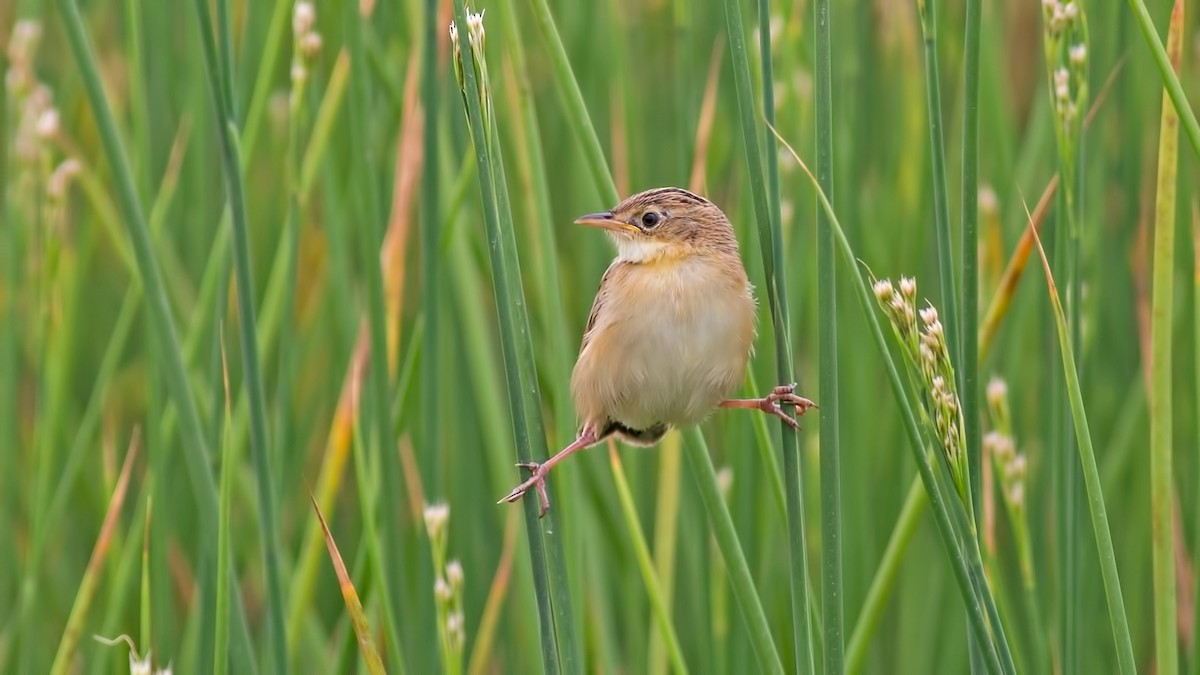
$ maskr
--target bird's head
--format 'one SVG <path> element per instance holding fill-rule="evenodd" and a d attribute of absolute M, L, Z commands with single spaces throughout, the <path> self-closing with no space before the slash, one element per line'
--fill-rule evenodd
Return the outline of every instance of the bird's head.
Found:
<path fill-rule="evenodd" d="M 601 228 L 609 232 L 617 246 L 620 258 L 630 262 L 647 262 L 667 258 L 681 258 L 698 255 L 738 254 L 738 247 L 732 226 L 723 212 L 707 199 L 682 189 L 667 187 L 641 192 L 625 199 L 610 211 L 582 216 L 575 223 Z"/>

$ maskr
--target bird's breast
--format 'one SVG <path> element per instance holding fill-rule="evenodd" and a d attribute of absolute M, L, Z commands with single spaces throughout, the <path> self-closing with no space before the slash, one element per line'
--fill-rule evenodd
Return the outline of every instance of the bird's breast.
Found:
<path fill-rule="evenodd" d="M 741 383 L 753 342 L 756 307 L 740 261 L 679 260 L 642 265 L 626 265 L 605 283 L 596 319 L 576 366 L 572 383 L 578 411 L 585 421 L 616 420 L 636 430 L 663 423 L 679 426 L 699 422 Z"/>

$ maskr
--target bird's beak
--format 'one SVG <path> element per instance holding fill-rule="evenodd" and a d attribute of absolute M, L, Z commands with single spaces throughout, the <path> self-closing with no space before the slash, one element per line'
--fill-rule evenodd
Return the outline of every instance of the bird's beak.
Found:
<path fill-rule="evenodd" d="M 615 219 L 611 212 L 605 212 L 601 213 L 589 214 L 576 219 L 575 223 L 592 227 L 596 227 L 620 233 L 641 232 L 636 227 L 626 222 Z"/>

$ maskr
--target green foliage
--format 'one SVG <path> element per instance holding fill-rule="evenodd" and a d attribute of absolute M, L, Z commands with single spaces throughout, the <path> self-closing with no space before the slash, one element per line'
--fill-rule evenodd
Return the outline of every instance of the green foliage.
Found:
<path fill-rule="evenodd" d="M 362 672 L 367 668 L 309 493 L 325 516 L 382 666 L 391 672 L 740 672 L 838 664 L 855 673 L 967 672 L 970 631 L 987 666 L 1045 674 L 1070 640 L 1073 672 L 1169 671 L 1160 660 L 1178 643 L 1181 669 L 1200 672 L 1190 641 L 1167 636 L 1175 613 L 1148 580 L 1170 574 L 1171 548 L 1194 574 L 1200 518 L 1198 295 L 1190 235 L 1196 211 L 1195 55 L 1187 46 L 1178 76 L 1167 59 L 1167 4 L 1091 2 L 1073 34 L 1043 32 L 1044 3 L 559 2 L 511 0 L 480 5 L 488 32 L 470 132 L 452 62 L 449 1 L 323 3 L 298 37 L 293 0 L 174 3 L 17 0 L 0 8 L 0 384 L 0 670 L 125 673 L 129 650 L 92 640 L 128 635 L 139 658 L 179 672 L 307 672 Z M 653 450 L 592 448 L 561 463 L 549 477 L 552 513 L 538 521 L 535 504 L 495 504 L 522 476 L 512 463 L 556 450 L 575 435 L 569 368 L 611 247 L 571 221 L 638 189 L 692 182 L 731 216 L 761 306 L 756 354 L 743 396 L 759 395 L 786 375 L 822 407 L 782 438 L 764 416 L 725 409 Z M 874 328 L 884 317 L 861 279 L 922 279 L 915 307 L 938 306 L 948 339 L 942 379 L 958 377 L 968 454 L 978 494 L 952 482 L 917 414 L 933 403 L 895 368 L 904 351 Z M 1037 263 L 1011 288 L 999 280 L 1027 223 L 1026 207 L 1061 170 L 1064 180 L 1040 227 L 1060 287 L 1068 354 Z M 1176 212 L 1161 207 L 1157 230 L 1178 239 L 1151 263 L 1163 93 L 1180 111 Z M 812 183 L 766 132 L 768 119 L 838 193 L 830 214 L 819 208 Z M 976 316 L 998 293 L 1005 300 L 974 365 Z M 112 518 L 104 522 L 135 429 L 143 440 Z M 710 131 L 698 135 L 714 47 L 718 51 Z M 428 504 L 446 504 L 451 515 L 433 541 L 423 517 Z M 1061 508 L 1065 468 L 1075 467 L 1078 508 Z M 1008 383 L 1002 407 L 982 395 L 992 375 Z M 1150 416 L 1149 403 L 1169 400 L 1174 414 Z M 829 7 L 826 42 L 812 12 Z M 1179 594 L 1179 614 L 1196 612 L 1194 598 Z"/>

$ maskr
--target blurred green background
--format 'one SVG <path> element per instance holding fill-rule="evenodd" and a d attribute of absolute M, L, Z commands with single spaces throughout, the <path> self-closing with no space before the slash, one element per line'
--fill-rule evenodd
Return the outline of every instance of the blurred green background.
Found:
<path fill-rule="evenodd" d="M 230 627 L 230 672 L 277 672 L 264 551 L 276 554 L 290 665 L 297 672 L 359 672 L 362 662 L 308 496 L 316 493 L 391 672 L 452 672 L 437 637 L 454 609 L 434 598 L 445 560 L 433 562 L 424 505 L 448 504 L 444 557 L 460 561 L 462 661 L 471 673 L 534 673 L 542 663 L 526 526 L 517 507 L 493 503 L 519 480 L 474 157 L 446 40 L 452 5 L 438 1 L 435 89 L 421 92 L 426 2 L 315 3 L 314 38 L 296 41 L 292 1 L 216 3 L 211 18 L 231 36 L 216 52 L 227 64 L 243 179 L 263 403 L 255 413 L 247 372 L 220 142 L 193 3 L 78 2 L 161 273 L 154 292 L 165 293 L 199 426 L 188 427 L 166 349 L 145 302 L 120 184 L 68 39 L 60 1 L 14 0 L 0 5 L 0 40 L 8 82 L 0 106 L 0 612 L 0 672 L 47 673 L 55 659 L 66 672 L 126 672 L 125 650 L 91 640 L 123 634 L 179 673 L 204 672 L 213 666 L 217 522 L 228 517 L 238 620 Z M 1099 110 L 1082 143 L 1081 375 L 1139 670 L 1154 670 L 1147 395 L 1154 202 L 1162 81 L 1126 3 L 1088 3 L 1090 90 Z M 764 288 L 722 4 L 676 0 L 553 1 L 550 8 L 620 194 L 663 185 L 693 186 L 731 215 L 753 283 Z M 471 8 L 486 11 L 488 65 L 550 447 L 574 438 L 568 375 L 593 295 L 613 251 L 597 232 L 570 225 L 575 216 L 608 208 L 572 130 L 530 2 L 502 0 Z M 919 296 L 940 305 L 922 30 L 915 2 L 853 0 L 832 3 L 834 206 L 862 265 L 879 277 L 916 276 Z M 856 272 L 838 260 L 839 400 L 821 400 L 816 379 L 818 315 L 813 187 L 792 158 L 778 155 L 786 284 L 799 391 L 839 413 L 845 638 L 849 640 L 915 472 L 896 404 L 847 275 Z M 1080 506 L 1075 533 L 1058 531 L 1051 461 L 1062 448 L 1061 366 L 1044 278 L 1035 253 L 979 373 L 1008 381 L 1016 446 L 1028 459 L 1026 495 L 1043 637 L 1057 655 L 1059 545 L 1075 548 L 1081 673 L 1117 672 L 1088 511 Z M 1058 168 L 1039 2 L 983 2 L 980 64 L 980 308 L 986 308 L 1033 208 Z M 669 666 L 604 446 L 576 455 L 553 472 L 555 533 L 564 551 L 574 633 L 587 672 L 665 672 Z M 757 662 L 692 476 L 681 467 L 679 434 L 653 450 L 618 449 L 684 659 L 690 672 L 753 672 Z M 1195 154 L 1180 140 L 1172 321 L 1179 645 L 1191 669 L 1200 468 L 1196 357 Z M 966 614 L 937 531 L 923 512 L 868 644 L 862 673 L 967 673 Z M 725 411 L 703 426 L 714 464 L 729 480 L 726 500 L 783 662 L 793 664 L 787 528 L 766 461 L 779 442 L 754 415 Z M 814 156 L 814 7 L 799 0 L 770 7 L 777 128 L 808 163 Z M 959 237 L 964 4 L 938 2 L 937 48 L 951 220 Z M 1000 603 L 1013 611 L 1012 639 L 1027 657 L 1036 641 L 1023 615 L 1011 526 L 999 509 L 988 529 Z M 800 433 L 810 577 L 820 599 L 819 422 L 812 412 Z M 747 397 L 776 384 L 770 322 L 761 290 L 760 338 Z M 1195 9 L 1186 17 L 1181 80 L 1194 93 L 1200 55 Z M 100 532 L 127 451 L 138 448 L 127 488 L 104 538 Z M 230 489 L 218 512 L 204 510 L 197 466 Z M 751 64 L 759 66 L 757 7 L 743 1 Z M 370 358 L 370 328 L 386 329 L 389 368 Z M 1165 37 L 1170 4 L 1152 0 L 1149 13 Z M 270 468 L 269 523 L 264 523 L 261 460 Z M 258 413 L 266 443 L 256 459 L 249 434 Z M 1041 229 L 1049 246 L 1061 224 L 1053 207 Z M 1052 673 L 1048 661 L 1021 670 Z"/>

